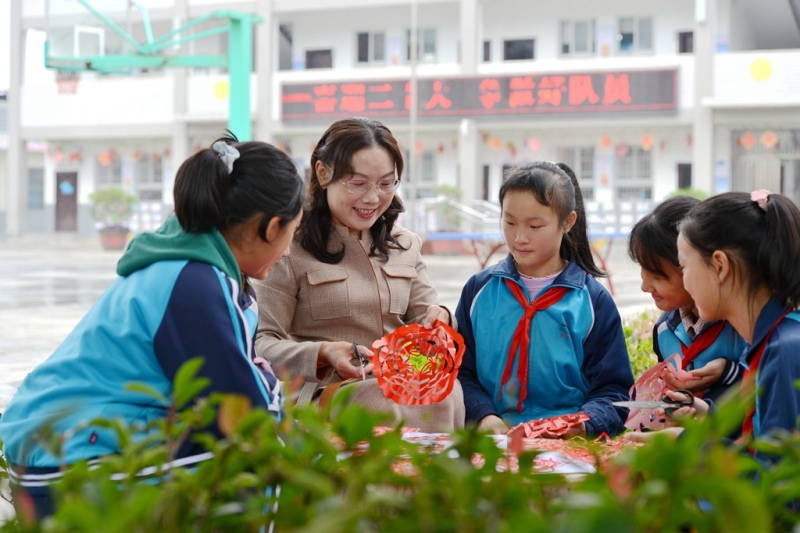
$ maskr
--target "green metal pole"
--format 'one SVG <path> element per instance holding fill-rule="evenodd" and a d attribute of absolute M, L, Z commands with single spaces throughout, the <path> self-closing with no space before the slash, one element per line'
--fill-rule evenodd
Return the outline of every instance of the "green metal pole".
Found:
<path fill-rule="evenodd" d="M 228 69 L 230 90 L 229 95 L 229 114 L 228 129 L 235 134 L 240 141 L 247 141 L 252 139 L 252 128 L 250 106 L 251 97 L 250 80 L 252 69 L 252 57 L 253 35 L 252 31 L 253 19 L 247 15 L 230 19 L 229 43 L 228 48 Z"/>

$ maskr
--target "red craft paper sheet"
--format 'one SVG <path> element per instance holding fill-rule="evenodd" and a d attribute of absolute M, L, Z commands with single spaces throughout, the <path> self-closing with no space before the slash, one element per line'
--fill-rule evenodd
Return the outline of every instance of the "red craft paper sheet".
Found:
<path fill-rule="evenodd" d="M 681 357 L 676 353 L 645 371 L 629 391 L 630 399 L 636 401 L 662 401 L 668 388 L 663 377 L 668 371 L 678 380 L 684 382 L 700 379 L 681 369 Z M 625 427 L 634 431 L 640 431 L 644 429 L 659 429 L 665 426 L 665 420 L 657 417 L 654 409 L 631 408 Z"/>
<path fill-rule="evenodd" d="M 451 327 L 437 320 L 431 328 L 425 328 L 419 324 L 412 324 L 401 327 L 373 344 L 373 353 L 371 357 L 378 383 L 385 396 L 399 404 L 412 405 L 428 405 L 443 401 L 452 391 L 463 356 L 465 347 L 462 337 Z"/>

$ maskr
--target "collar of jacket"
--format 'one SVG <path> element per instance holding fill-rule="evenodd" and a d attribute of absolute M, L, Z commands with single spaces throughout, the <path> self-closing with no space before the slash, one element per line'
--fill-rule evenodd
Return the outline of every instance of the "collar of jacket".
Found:
<path fill-rule="evenodd" d="M 788 305 L 781 305 L 777 298 L 773 294 L 761 311 L 756 322 L 753 334 L 752 342 L 748 348 L 748 359 L 753 349 L 758 347 L 772 328 L 772 327 L 781 315 L 786 309 Z"/>
<path fill-rule="evenodd" d="M 575 261 L 570 261 L 567 266 L 553 281 L 552 286 L 565 286 L 578 289 L 583 288 L 586 282 L 587 274 Z M 504 277 L 511 279 L 517 283 L 522 284 L 519 273 L 514 263 L 513 256 L 510 252 L 505 259 L 493 268 L 492 275 Z"/>

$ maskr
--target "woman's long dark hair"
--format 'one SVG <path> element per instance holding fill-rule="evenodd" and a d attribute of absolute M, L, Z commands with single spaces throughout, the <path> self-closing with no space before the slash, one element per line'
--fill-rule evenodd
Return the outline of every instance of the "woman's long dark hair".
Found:
<path fill-rule="evenodd" d="M 629 257 L 643 268 L 660 276 L 667 277 L 662 261 L 666 261 L 675 267 L 679 267 L 677 245 L 677 239 L 679 231 L 679 225 L 690 210 L 700 203 L 698 199 L 687 196 L 676 196 L 663 201 L 650 213 L 646 215 L 635 224 L 631 231 L 628 246 Z"/>
<path fill-rule="evenodd" d="M 789 302 L 795 307 L 800 304 L 800 209 L 788 198 L 779 194 L 769 194 L 766 211 L 750 199 L 750 194 L 741 192 L 730 192 L 721 194 L 705 200 L 691 210 L 681 225 L 680 230 L 684 237 L 704 258 L 709 259 L 716 250 L 724 251 L 729 258 L 734 275 L 739 275 L 752 295 L 760 286 L 766 285 L 784 305 Z"/>
<path fill-rule="evenodd" d="M 386 150 L 393 160 L 398 177 L 402 176 L 404 164 L 400 149 L 390 130 L 378 121 L 360 117 L 340 120 L 331 125 L 319 140 L 312 154 L 307 189 L 308 193 L 304 216 L 297 234 L 297 238 L 303 247 L 321 262 L 331 264 L 339 263 L 344 258 L 344 248 L 332 251 L 328 248 L 332 222 L 332 217 L 327 197 L 327 190 L 321 186 L 316 170 L 317 161 L 323 162 L 334 173 L 326 186 L 352 173 L 352 158 L 355 153 L 363 149 L 377 146 Z M 387 259 L 390 249 L 405 249 L 391 233 L 397 218 L 404 210 L 400 197 L 395 194 L 388 208 L 369 229 L 373 240 L 369 254 Z"/>
<path fill-rule="evenodd" d="M 262 215 L 259 227 L 259 234 L 262 240 L 267 241 L 266 229 L 273 216 L 278 216 L 282 227 L 296 218 L 301 211 L 304 199 L 303 183 L 292 160 L 284 153 L 270 144 L 252 141 L 241 143 L 231 134 L 219 140 L 237 149 L 240 155 L 234 162 L 231 173 L 215 150 L 211 148 L 201 150 L 183 162 L 176 175 L 174 189 L 175 213 L 184 231 L 196 233 L 228 229 L 244 222 L 258 214 Z"/>
<path fill-rule="evenodd" d="M 559 253 L 563 259 L 574 261 L 593 277 L 606 277 L 606 273 L 596 266 L 588 236 L 588 228 L 582 194 L 576 177 L 572 169 L 564 163 L 535 162 L 511 169 L 500 190 L 499 199 L 501 207 L 506 193 L 514 191 L 530 192 L 540 204 L 551 207 L 557 215 L 559 224 L 563 225 L 570 213 L 574 211 L 578 215 L 572 229 L 563 236 Z"/>

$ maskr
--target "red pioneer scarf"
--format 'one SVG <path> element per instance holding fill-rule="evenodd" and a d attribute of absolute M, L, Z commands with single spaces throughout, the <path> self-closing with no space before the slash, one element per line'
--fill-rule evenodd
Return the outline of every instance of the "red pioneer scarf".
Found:
<path fill-rule="evenodd" d="M 788 313 L 793 309 L 790 305 L 781 315 L 772 326 L 770 330 L 761 343 L 750 363 L 749 368 L 745 370 L 742 381 L 741 395 L 746 395 L 753 390 L 761 358 L 771 336 L 778 325 Z M 742 426 L 742 436 L 745 438 L 753 434 L 754 426 L 753 420 L 755 413 L 755 404 L 748 410 Z"/>
<path fill-rule="evenodd" d="M 688 365 L 701 353 L 713 344 L 719 336 L 727 323 L 724 321 L 720 321 L 696 336 L 691 345 L 687 347 L 684 343 L 679 341 L 683 356 L 682 363 L 682 369 L 686 370 Z"/>
<path fill-rule="evenodd" d="M 517 375 L 521 385 L 518 403 L 518 412 L 522 413 L 523 402 L 527 395 L 528 364 L 529 352 L 531 323 L 534 316 L 537 312 L 548 308 L 561 300 L 569 289 L 565 287 L 555 287 L 549 289 L 537 299 L 529 304 L 527 299 L 520 285 L 509 279 L 505 279 L 507 286 L 525 311 L 516 328 L 511 344 L 506 365 L 503 374 L 500 388 L 498 392 L 498 402 L 501 398 L 503 388 L 510 378 L 515 357 L 519 352 L 519 360 Z"/>

